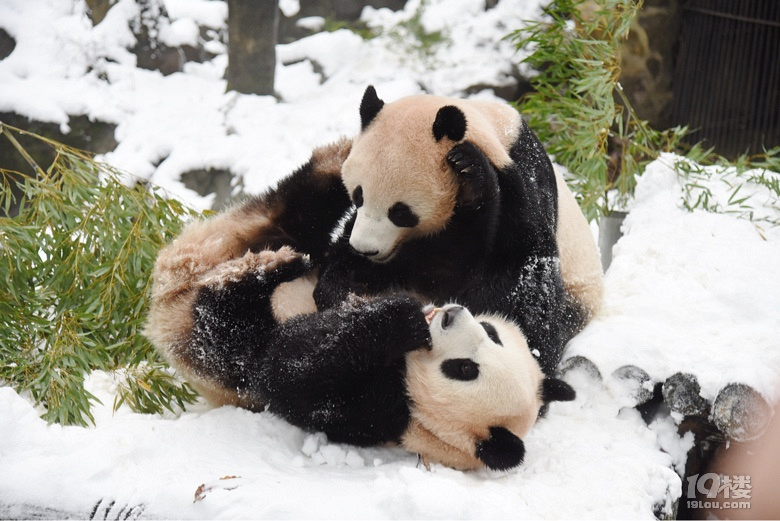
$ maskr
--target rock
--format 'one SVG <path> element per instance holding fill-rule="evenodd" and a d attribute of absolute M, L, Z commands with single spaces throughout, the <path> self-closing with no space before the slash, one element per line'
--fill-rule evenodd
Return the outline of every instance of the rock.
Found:
<path fill-rule="evenodd" d="M 714 402 L 712 410 L 712 421 L 729 439 L 739 442 L 748 441 L 758 438 L 766 429 L 773 413 L 772 408 L 763 396 L 750 386 L 740 383 L 730 383 L 720 390 Z"/>
<path fill-rule="evenodd" d="M 136 38 L 136 45 L 130 50 L 137 56 L 137 66 L 149 70 L 159 70 L 164 76 L 183 70 L 184 54 L 181 49 L 163 44 L 159 39 L 162 30 L 170 25 L 170 18 L 162 0 L 136 0 L 139 8 L 139 16 L 131 20 L 130 27 Z"/>
<path fill-rule="evenodd" d="M 11 54 L 15 48 L 16 42 L 4 29 L 0 28 L 0 60 L 3 60 Z"/>
<path fill-rule="evenodd" d="M 386 8 L 395 11 L 405 8 L 406 0 L 371 0 L 367 1 L 347 0 L 317 0 L 315 1 L 300 2 L 300 8 L 295 14 L 288 16 L 281 14 L 279 24 L 278 43 L 288 43 L 312 34 L 311 30 L 296 25 L 299 19 L 310 17 L 321 17 L 330 22 L 346 22 L 346 26 L 364 28 L 359 19 L 364 8 L 368 6 L 375 8 Z"/>
<path fill-rule="evenodd" d="M 574 372 L 580 372 L 592 379 L 602 381 L 602 376 L 596 365 L 590 360 L 585 357 L 578 355 L 576 355 L 564 361 L 559 367 L 557 371 L 557 376 L 562 379 L 566 374 Z"/>
<path fill-rule="evenodd" d="M 99 24 L 105 17 L 108 11 L 115 2 L 111 0 L 85 0 L 88 8 L 88 13 L 92 21 L 93 25 Z"/>
<path fill-rule="evenodd" d="M 687 416 L 691 415 L 702 416 L 707 416 L 709 405 L 705 399 L 700 396 L 700 386 L 695 375 L 688 373 L 676 373 L 667 379 L 663 386 L 663 394 L 664 400 L 673 411 Z"/>
<path fill-rule="evenodd" d="M 650 377 L 646 371 L 634 365 L 626 365 L 619 368 L 612 373 L 612 377 L 617 380 L 629 395 L 633 402 L 633 406 L 637 406 L 645 403 L 653 398 L 653 386 Z"/>
<path fill-rule="evenodd" d="M 209 168 L 207 169 L 192 170 L 181 174 L 180 179 L 185 186 L 203 196 L 215 194 L 211 209 L 217 211 L 224 209 L 243 195 L 241 180 L 239 178 L 238 189 L 234 191 L 234 175 L 228 170 Z"/>

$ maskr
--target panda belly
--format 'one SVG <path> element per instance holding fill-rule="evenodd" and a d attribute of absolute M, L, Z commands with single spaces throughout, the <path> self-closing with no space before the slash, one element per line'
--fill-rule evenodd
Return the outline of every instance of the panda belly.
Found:
<path fill-rule="evenodd" d="M 313 292 L 317 282 L 317 277 L 315 273 L 311 273 L 294 280 L 280 284 L 273 292 L 271 296 L 271 308 L 275 319 L 280 323 L 285 322 L 291 318 L 299 315 L 315 313 L 318 310 L 313 297 Z"/>

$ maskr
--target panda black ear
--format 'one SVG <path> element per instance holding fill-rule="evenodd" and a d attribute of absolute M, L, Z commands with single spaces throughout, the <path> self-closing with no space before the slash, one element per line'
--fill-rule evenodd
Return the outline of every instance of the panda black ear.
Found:
<path fill-rule="evenodd" d="M 550 377 L 546 377 L 541 384 L 541 393 L 542 401 L 545 403 L 556 401 L 573 401 L 576 397 L 576 392 L 568 383 L 560 379 Z"/>
<path fill-rule="evenodd" d="M 467 124 L 465 114 L 455 106 L 449 105 L 443 107 L 438 111 L 432 128 L 433 134 L 437 142 L 446 136 L 453 141 L 459 141 L 463 139 L 465 135 Z"/>
<path fill-rule="evenodd" d="M 489 431 L 490 435 L 486 440 L 481 441 L 476 444 L 476 457 L 484 463 L 489 468 L 493 470 L 508 470 L 522 464 L 525 453 L 525 449 L 523 441 L 507 429 L 503 427 L 490 427 Z"/>
<path fill-rule="evenodd" d="M 375 88 L 370 84 L 366 89 L 360 105 L 361 129 L 365 130 L 384 106 L 384 101 L 378 98 Z"/>

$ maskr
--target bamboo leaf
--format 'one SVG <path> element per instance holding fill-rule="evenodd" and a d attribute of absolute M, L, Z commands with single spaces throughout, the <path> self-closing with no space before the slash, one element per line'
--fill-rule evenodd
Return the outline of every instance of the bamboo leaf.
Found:
<path fill-rule="evenodd" d="M 92 371 L 135 367 L 142 360 L 158 360 L 152 346 L 139 334 L 146 316 L 151 273 L 158 250 L 181 229 L 183 223 L 200 215 L 148 184 L 129 187 L 122 182 L 128 175 L 95 161 L 89 155 L 16 128 L 0 125 L 0 138 L 18 143 L 14 135 L 27 135 L 51 146 L 57 157 L 47 172 L 39 169 L 35 177 L 3 172 L 0 206 L 10 208 L 10 188 L 17 187 L 23 194 L 19 216 L 0 219 L 0 298 L 0 377 L 19 391 L 27 390 L 46 411 L 42 416 L 46 421 L 82 425 L 95 422 L 90 409 L 98 400 L 84 389 L 84 375 Z M 176 405 L 192 402 L 196 393 L 170 375 L 158 361 L 156 371 L 147 372 L 134 388 L 135 400 L 126 402 L 140 411 L 159 413 Z M 152 396 L 158 388 L 164 391 L 160 396 Z"/>

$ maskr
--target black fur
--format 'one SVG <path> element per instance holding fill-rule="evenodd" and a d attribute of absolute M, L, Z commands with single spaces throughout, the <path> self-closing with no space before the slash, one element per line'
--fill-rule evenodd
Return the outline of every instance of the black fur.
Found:
<path fill-rule="evenodd" d="M 545 374 L 551 375 L 561 358 L 565 344 L 581 326 L 582 314 L 564 290 L 556 238 L 558 196 L 555 175 L 549 158 L 533 132 L 526 126 L 509 151 L 513 164 L 502 170 L 496 168 L 475 144 L 467 142 L 456 145 L 446 158 L 460 181 L 458 203 L 453 216 L 445 228 L 432 236 L 407 241 L 389 262 L 377 264 L 353 251 L 348 242 L 354 219 L 347 223 L 344 232 L 327 255 L 314 298 L 321 309 L 333 306 L 344 300 L 350 291 L 366 295 L 401 289 L 418 292 L 439 305 L 456 300 L 474 313 L 500 312 L 517 323 L 527 338 L 531 349 L 540 351 L 539 362 Z"/>
<path fill-rule="evenodd" d="M 553 377 L 547 377 L 542 381 L 541 388 L 541 394 L 542 400 L 546 403 L 557 401 L 571 401 L 576 398 L 576 394 L 574 390 L 567 382 Z"/>
<path fill-rule="evenodd" d="M 461 211 L 465 208 L 479 209 L 482 215 L 480 220 L 498 223 L 498 214 L 501 206 L 500 197 L 500 190 L 497 172 L 477 146 L 469 142 L 465 142 L 453 147 L 447 155 L 447 161 L 460 180 L 458 196 L 458 206 Z"/>
<path fill-rule="evenodd" d="M 454 106 L 449 105 L 441 108 L 437 113 L 432 129 L 435 140 L 439 141 L 446 136 L 451 140 L 457 142 L 464 138 L 467 127 L 467 121 L 465 115 L 461 110 Z"/>
<path fill-rule="evenodd" d="M 321 262 L 330 244 L 330 234 L 351 205 L 351 200 L 338 175 L 326 175 L 315 172 L 313 164 L 309 161 L 290 175 L 281 180 L 275 188 L 270 189 L 261 195 L 251 197 L 241 204 L 247 215 L 265 214 L 273 217 L 274 226 L 250 245 L 250 249 L 255 252 L 265 249 L 275 250 L 285 245 L 293 247 L 296 251 L 309 254 L 315 263 Z"/>
<path fill-rule="evenodd" d="M 539 418 L 544 417 L 548 412 L 550 403 L 557 401 L 573 401 L 576 397 L 576 392 L 567 382 L 553 377 L 546 377 L 542 382 L 540 388 L 540 393 L 543 403 L 538 413 Z"/>
<path fill-rule="evenodd" d="M 479 375 L 479 364 L 467 358 L 463 358 L 459 359 L 449 359 L 444 361 L 441 365 L 441 372 L 449 379 L 461 381 L 472 381 L 477 379 Z"/>
<path fill-rule="evenodd" d="M 262 354 L 265 348 L 258 348 L 269 331 L 275 330 L 277 324 L 272 311 L 270 297 L 279 284 L 296 278 L 311 270 L 311 265 L 302 256 L 291 262 L 284 264 L 269 272 L 261 274 L 249 272 L 235 282 L 230 283 L 221 289 L 205 287 L 198 292 L 193 309 L 193 326 L 189 349 L 191 366 L 198 369 L 201 374 L 229 389 L 238 389 L 242 392 L 248 391 L 253 377 L 247 366 L 254 359 L 256 354 Z"/>
<path fill-rule="evenodd" d="M 360 106 L 361 128 L 365 130 L 384 106 L 384 102 L 378 98 L 376 90 L 373 86 L 369 85 L 364 93 Z"/>
<path fill-rule="evenodd" d="M 403 296 L 347 302 L 340 306 L 323 312 L 295 317 L 281 324 L 275 321 L 271 311 L 270 298 L 276 285 L 304 274 L 310 265 L 299 259 L 267 271 L 249 272 L 236 282 L 228 283 L 222 289 L 204 288 L 198 295 L 194 313 L 195 323 L 192 338 L 193 351 L 204 353 L 204 366 L 217 373 L 222 384 L 252 398 L 251 402 L 267 404 L 269 410 L 292 424 L 311 431 L 324 432 L 331 441 L 366 446 L 399 441 L 410 421 L 409 404 L 405 384 L 405 353 L 430 345 L 430 333 L 418 300 Z"/>
<path fill-rule="evenodd" d="M 396 202 L 388 211 L 388 217 L 392 223 L 399 227 L 415 227 L 419 222 L 419 218 L 411 209 L 407 204 L 400 202 Z"/>
<path fill-rule="evenodd" d="M 478 442 L 476 448 L 476 456 L 489 468 L 495 470 L 508 470 L 522 464 L 525 453 L 525 449 L 523 441 L 508 430 L 502 427 L 491 427 L 489 431 L 490 435 L 488 439 Z"/>

